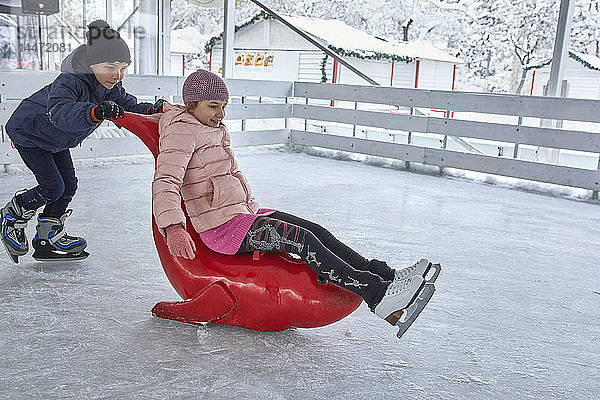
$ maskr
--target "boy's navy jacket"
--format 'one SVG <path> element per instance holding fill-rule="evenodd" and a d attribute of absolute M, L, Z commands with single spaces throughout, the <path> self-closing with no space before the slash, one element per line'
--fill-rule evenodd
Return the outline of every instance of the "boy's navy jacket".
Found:
<path fill-rule="evenodd" d="M 12 115 L 6 125 L 6 132 L 15 145 L 26 148 L 38 148 L 51 152 L 58 152 L 76 146 L 96 129 L 100 123 L 92 120 L 91 111 L 93 107 L 106 100 L 110 100 L 120 105 L 127 111 L 143 114 L 147 113 L 152 104 L 148 103 L 137 103 L 137 98 L 125 92 L 120 81 L 111 89 L 106 89 L 99 83 L 90 67 L 85 62 L 86 45 L 81 45 L 62 61 L 61 68 L 61 74 L 51 83 L 22 101 Z"/>

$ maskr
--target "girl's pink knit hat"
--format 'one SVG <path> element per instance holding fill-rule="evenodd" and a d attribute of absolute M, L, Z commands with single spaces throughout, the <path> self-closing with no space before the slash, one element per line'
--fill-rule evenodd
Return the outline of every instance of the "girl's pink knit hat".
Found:
<path fill-rule="evenodd" d="M 187 77 L 183 85 L 182 92 L 183 101 L 188 102 L 208 100 L 212 100 L 229 101 L 229 95 L 227 87 L 222 78 L 211 72 L 201 69 L 199 69 Z"/>

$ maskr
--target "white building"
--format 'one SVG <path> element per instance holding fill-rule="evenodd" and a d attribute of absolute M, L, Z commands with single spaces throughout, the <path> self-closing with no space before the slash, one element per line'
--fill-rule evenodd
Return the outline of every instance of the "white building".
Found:
<path fill-rule="evenodd" d="M 195 71 L 198 67 L 197 62 L 193 62 L 199 55 L 204 53 L 203 46 L 206 41 L 210 38 L 210 35 L 203 35 L 194 27 L 188 27 L 180 29 L 171 30 L 170 47 L 170 55 L 171 67 L 170 75 L 182 76 L 186 76 Z"/>
<path fill-rule="evenodd" d="M 390 41 L 375 37 L 353 28 L 338 20 L 329 20 L 283 15 L 287 20 L 310 35 L 322 44 L 341 55 L 350 63 L 362 72 L 382 85 L 389 86 L 432 89 L 453 90 L 456 77 L 456 67 L 463 61 L 429 45 L 424 43 Z M 233 74 L 234 78 L 289 80 L 357 84 L 365 84 L 364 80 L 337 62 L 279 21 L 262 12 L 236 28 L 234 43 L 235 60 Z M 209 69 L 215 72 L 220 71 L 222 58 L 222 35 L 211 38 L 204 48 L 210 54 Z"/>
<path fill-rule="evenodd" d="M 568 84 L 568 92 L 566 97 L 589 99 L 600 99 L 600 58 L 592 55 L 569 51 L 569 56 L 566 61 L 564 76 L 563 80 L 566 80 Z M 550 74 L 552 58 L 548 58 L 538 62 L 534 62 L 524 67 L 527 72 L 526 80 L 524 86 L 524 93 L 541 97 L 544 93 L 544 88 L 547 84 Z"/>

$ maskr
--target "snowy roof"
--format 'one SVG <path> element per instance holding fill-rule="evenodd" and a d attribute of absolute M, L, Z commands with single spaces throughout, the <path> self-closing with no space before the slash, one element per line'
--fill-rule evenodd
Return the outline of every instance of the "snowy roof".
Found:
<path fill-rule="evenodd" d="M 453 63 L 462 63 L 461 60 L 442 51 L 428 44 L 420 42 L 401 42 L 390 40 L 384 40 L 370 35 L 364 32 L 354 28 L 339 20 L 329 20 L 287 15 L 283 15 L 288 21 L 308 33 L 314 36 L 326 41 L 328 45 L 347 50 L 353 50 L 363 52 L 375 52 L 413 58 L 428 59 Z"/>
<path fill-rule="evenodd" d="M 202 52 L 202 48 L 205 41 L 210 38 L 211 35 L 202 35 L 195 27 L 189 27 L 173 30 L 171 31 L 170 50 L 172 53 L 191 54 L 198 54 Z"/>
<path fill-rule="evenodd" d="M 400 57 L 407 61 L 414 59 L 427 59 L 452 63 L 463 63 L 463 61 L 436 48 L 429 44 L 420 42 L 402 42 L 381 39 L 354 28 L 339 20 L 333 19 L 322 19 L 296 16 L 281 14 L 285 19 L 310 35 L 325 41 L 328 47 L 344 56 L 352 56 L 360 58 L 391 58 Z M 256 15 L 249 20 L 236 27 L 236 31 L 271 16 L 263 12 Z M 215 43 L 222 39 L 222 34 L 211 39 L 205 46 L 205 50 L 209 51 Z"/>
<path fill-rule="evenodd" d="M 569 57 L 579 62 L 584 66 L 590 69 L 600 71 L 600 58 L 589 54 L 580 53 L 570 50 L 568 51 Z M 526 70 L 537 69 L 542 68 L 548 65 L 552 62 L 552 57 L 551 57 L 538 61 L 533 61 L 529 64 L 523 67 Z"/>

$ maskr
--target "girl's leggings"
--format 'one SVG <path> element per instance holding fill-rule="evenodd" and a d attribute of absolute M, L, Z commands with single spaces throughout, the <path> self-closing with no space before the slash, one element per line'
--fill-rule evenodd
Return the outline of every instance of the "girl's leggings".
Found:
<path fill-rule="evenodd" d="M 374 309 L 383 296 L 387 287 L 394 276 L 394 271 L 383 263 L 371 263 L 359 254 L 338 240 L 324 228 L 317 224 L 283 212 L 277 211 L 270 215 L 257 218 L 246 235 L 238 253 L 258 251 L 288 252 L 299 256 L 321 277 L 362 297 L 370 308 Z"/>

